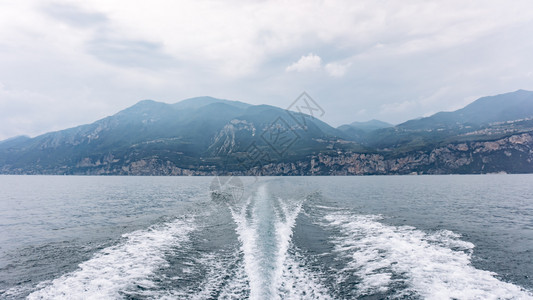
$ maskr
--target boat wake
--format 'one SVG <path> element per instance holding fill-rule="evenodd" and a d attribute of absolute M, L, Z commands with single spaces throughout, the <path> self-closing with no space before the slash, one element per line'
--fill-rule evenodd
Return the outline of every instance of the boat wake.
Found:
<path fill-rule="evenodd" d="M 295 223 L 302 206 L 302 201 L 285 201 L 281 198 L 273 199 L 269 197 L 266 186 L 261 186 L 254 197 L 249 199 L 245 204 L 237 208 L 231 208 L 232 215 L 235 222 L 243 256 L 244 270 L 249 283 L 250 299 L 329 299 L 326 288 L 320 284 L 320 275 L 313 273 L 306 268 L 303 260 L 299 258 L 298 251 L 291 242 Z"/>
<path fill-rule="evenodd" d="M 42 283 L 37 286 L 39 290 L 29 294 L 28 299 L 119 299 L 127 295 L 129 290 L 152 287 L 154 283 L 148 278 L 159 268 L 169 263 L 165 259 L 165 255 L 175 247 L 179 246 L 188 240 L 188 236 L 195 228 L 191 219 L 177 220 L 167 223 L 155 225 L 146 230 L 141 230 L 123 235 L 123 241 L 117 245 L 106 248 L 95 254 L 93 258 L 79 265 L 78 270 L 64 275 L 51 281 Z"/>
<path fill-rule="evenodd" d="M 495 273 L 474 268 L 471 264 L 471 257 L 474 246 L 472 243 L 461 240 L 458 234 L 445 230 L 429 234 L 409 226 L 391 226 L 380 223 L 381 216 L 369 215 L 355 215 L 347 213 L 338 212 L 325 215 L 324 225 L 338 230 L 339 234 L 332 238 L 336 254 L 347 262 L 340 271 L 338 280 L 342 282 L 351 281 L 357 282 L 357 296 L 378 295 L 385 295 L 389 298 L 462 299 L 532 299 L 533 295 L 518 286 L 498 280 Z"/>
<path fill-rule="evenodd" d="M 249 197 L 240 201 L 225 202 L 212 211 L 220 215 L 218 221 L 209 221 L 216 216 L 206 214 L 203 225 L 197 218 L 177 219 L 124 235 L 116 245 L 99 251 L 89 260 L 79 265 L 77 270 L 50 281 L 40 283 L 29 299 L 264 299 L 350 299 L 354 298 L 389 299 L 533 299 L 533 295 L 519 286 L 499 280 L 495 273 L 475 268 L 471 262 L 474 245 L 453 232 L 444 230 L 430 233 L 408 226 L 394 226 L 385 224 L 379 215 L 358 215 L 340 208 L 321 206 L 313 200 L 319 196 L 297 199 L 275 197 L 268 193 L 268 185 L 262 185 Z M 325 238 L 317 240 L 323 251 L 310 251 L 315 242 L 305 239 L 318 231 L 310 226 L 315 226 L 325 233 Z M 213 246 L 217 234 L 222 236 L 220 246 Z M 226 215 L 216 209 L 224 208 Z"/>

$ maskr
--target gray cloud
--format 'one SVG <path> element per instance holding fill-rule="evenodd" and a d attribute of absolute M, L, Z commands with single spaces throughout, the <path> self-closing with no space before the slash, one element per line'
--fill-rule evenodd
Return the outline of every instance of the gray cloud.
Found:
<path fill-rule="evenodd" d="M 162 45 L 157 43 L 139 40 L 125 40 L 117 39 L 97 38 L 87 43 L 86 47 L 87 52 L 104 62 L 119 66 L 152 69 L 170 68 L 174 67 L 178 64 L 175 59 L 169 55 L 164 53 Z"/>
<path fill-rule="evenodd" d="M 68 24 L 69 25 L 79 27 L 88 27 L 92 26 L 106 23 L 108 19 L 106 15 L 98 12 L 93 12 L 84 10 L 76 6 L 71 4 L 67 4 L 53 3 L 42 7 L 42 11 L 49 16 L 53 18 Z"/>
<path fill-rule="evenodd" d="M 20 1 L 0 4 L 0 140 L 18 134 L 33 135 L 95 120 L 147 98 L 173 103 L 188 97 L 207 95 L 259 104 L 263 103 L 286 107 L 305 89 L 327 112 L 322 119 L 334 125 L 375 118 L 395 123 L 443 110 L 456 109 L 479 97 L 522 89 L 533 90 L 533 39 L 533 4 L 528 0 L 504 1 L 490 0 L 429 2 L 421 0 L 397 2 L 334 0 L 326 2 L 294 1 L 287 2 L 263 1 L 242 2 L 230 0 L 223 3 L 199 0 L 137 2 L 96 0 L 84 2 L 69 0 L 42 0 L 46 2 Z M 301 67 L 287 68 L 311 53 L 320 58 L 320 62 Z"/>

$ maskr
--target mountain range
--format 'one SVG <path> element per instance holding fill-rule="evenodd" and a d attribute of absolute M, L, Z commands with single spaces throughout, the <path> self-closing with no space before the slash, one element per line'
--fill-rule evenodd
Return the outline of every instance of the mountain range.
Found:
<path fill-rule="evenodd" d="M 241 102 L 207 97 L 190 98 L 174 104 L 144 100 L 116 114 L 88 124 L 31 138 L 22 136 L 0 141 L 0 174 L 80 174 L 103 175 L 207 175 L 224 174 L 247 175 L 364 175 L 387 174 L 430 174 L 529 173 L 533 172 L 533 92 L 519 90 L 515 92 L 481 98 L 461 109 L 451 112 L 441 112 L 425 118 L 412 120 L 396 125 L 376 120 L 352 123 L 335 128 L 321 121 L 312 115 L 268 105 L 253 105 Z"/>

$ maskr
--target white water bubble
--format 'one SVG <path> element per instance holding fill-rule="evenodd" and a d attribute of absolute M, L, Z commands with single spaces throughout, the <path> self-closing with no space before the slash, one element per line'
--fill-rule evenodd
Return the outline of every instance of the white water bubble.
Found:
<path fill-rule="evenodd" d="M 79 265 L 78 270 L 64 275 L 47 283 L 41 283 L 41 289 L 29 295 L 27 299 L 114 299 L 122 297 L 121 293 L 139 286 L 149 288 L 154 286 L 153 282 L 147 279 L 157 269 L 168 264 L 164 257 L 166 252 L 188 240 L 188 234 L 195 229 L 192 220 L 175 220 L 175 221 L 163 224 L 155 225 L 145 230 L 141 230 L 123 235 L 124 241 L 116 245 L 104 249 L 96 253 L 93 258 Z"/>
<path fill-rule="evenodd" d="M 498 280 L 495 273 L 474 268 L 471 264 L 472 243 L 460 240 L 460 235 L 447 230 L 429 234 L 409 226 L 392 226 L 379 223 L 380 217 L 372 215 L 353 215 L 346 213 L 332 213 L 325 216 L 326 226 L 338 227 L 340 234 L 332 239 L 338 255 L 347 258 L 350 262 L 341 272 L 353 274 L 362 279 L 358 285 L 359 295 L 368 295 L 390 291 L 392 285 L 397 283 L 408 285 L 404 290 L 396 291 L 396 296 L 400 298 L 413 292 L 425 299 L 533 299 L 533 295 L 519 286 Z"/>

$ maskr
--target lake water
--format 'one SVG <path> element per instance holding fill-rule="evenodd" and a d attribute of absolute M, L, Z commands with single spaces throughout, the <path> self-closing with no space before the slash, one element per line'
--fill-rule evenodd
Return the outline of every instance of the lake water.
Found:
<path fill-rule="evenodd" d="M 453 176 L 302 177 L 250 177 L 232 178 L 233 186 L 224 183 L 225 178 L 193 177 L 0 176 L 0 298 L 7 299 L 384 299 L 533 299 L 533 175 L 497 175 Z"/>

